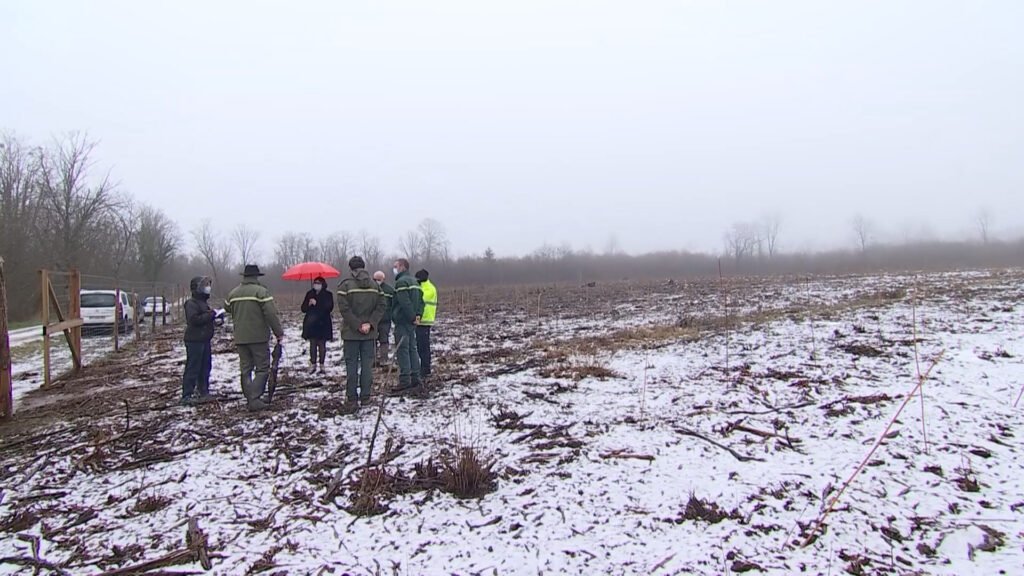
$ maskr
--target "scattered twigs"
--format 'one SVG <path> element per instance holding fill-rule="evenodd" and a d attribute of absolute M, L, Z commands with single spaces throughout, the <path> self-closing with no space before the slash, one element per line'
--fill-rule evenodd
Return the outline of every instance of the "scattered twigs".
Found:
<path fill-rule="evenodd" d="M 0 559 L 0 565 L 9 564 L 33 568 L 37 574 L 42 570 L 47 570 L 53 573 L 63 576 L 70 576 L 71 573 L 52 563 L 38 558 L 18 557 L 4 557 Z"/>
<path fill-rule="evenodd" d="M 650 569 L 649 573 L 652 574 L 656 573 L 657 571 L 661 569 L 671 561 L 677 555 L 674 553 L 665 558 L 655 565 Z"/>
<path fill-rule="evenodd" d="M 127 434 L 130 429 L 131 425 L 130 414 L 130 408 L 129 403 L 127 399 L 123 399 L 125 410 L 125 426 L 124 430 L 121 435 L 122 438 Z"/>
<path fill-rule="evenodd" d="M 841 497 L 868 463 L 887 437 L 892 427 L 902 412 L 916 394 L 922 385 L 924 380 L 928 378 L 931 372 L 945 353 L 944 348 L 934 359 L 931 364 L 912 389 L 905 397 L 903 402 L 888 422 L 882 432 L 878 437 L 870 450 L 836 494 L 832 498 L 828 505 L 815 522 L 803 541 L 802 546 L 806 547 L 813 542 L 828 516 L 834 509 Z"/>
<path fill-rule="evenodd" d="M 675 428 L 677 433 L 687 436 L 691 436 L 700 439 L 728 452 L 741 462 L 755 461 L 763 463 L 764 459 L 748 456 L 741 454 L 729 447 L 724 445 L 697 432 L 686 428 Z"/>
<path fill-rule="evenodd" d="M 473 530 L 495 525 L 501 522 L 503 518 L 500 514 L 484 523 L 475 525 L 467 521 L 466 524 L 469 529 Z"/>
<path fill-rule="evenodd" d="M 802 442 L 803 440 L 790 438 L 788 434 L 783 435 L 773 432 L 769 432 L 744 425 L 740 420 L 727 425 L 722 433 L 727 435 L 733 431 L 737 431 L 746 433 L 767 439 L 776 439 L 783 442 L 791 449 L 796 449 L 794 444 Z"/>
<path fill-rule="evenodd" d="M 802 408 L 814 405 L 816 402 L 805 402 L 777 407 L 762 411 L 751 411 L 741 410 L 720 412 L 723 414 L 728 415 L 750 415 L 754 416 L 771 414 L 783 411 Z"/>
<path fill-rule="evenodd" d="M 167 554 L 158 558 L 130 566 L 104 572 L 97 576 L 119 576 L 149 572 L 172 566 L 192 563 L 198 561 L 205 570 L 213 569 L 208 549 L 208 539 L 205 533 L 200 529 L 196 518 L 189 518 L 185 538 L 185 548 Z"/>
<path fill-rule="evenodd" d="M 633 459 L 651 462 L 655 460 L 655 457 L 651 455 L 630 453 L 622 449 L 614 450 L 600 454 L 601 459 Z"/>
<path fill-rule="evenodd" d="M 387 391 L 381 390 L 379 394 L 378 410 L 373 432 L 370 439 L 366 467 L 370 467 L 372 461 L 372 457 L 376 441 L 383 416 L 387 395 Z M 393 370 L 394 363 L 389 363 L 387 376 L 385 382 L 390 381 Z M 405 340 L 405 336 L 395 344 L 397 350 Z"/>

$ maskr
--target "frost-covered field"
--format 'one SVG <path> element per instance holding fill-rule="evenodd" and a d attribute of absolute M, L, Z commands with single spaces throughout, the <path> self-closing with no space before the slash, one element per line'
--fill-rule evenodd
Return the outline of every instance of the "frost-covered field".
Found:
<path fill-rule="evenodd" d="M 218 341 L 214 385 L 225 401 L 195 410 L 176 407 L 183 348 L 171 334 L 92 368 L 61 391 L 25 395 L 15 422 L 2 428 L 0 498 L 0 571 L 93 574 L 162 559 L 175 571 L 203 571 L 193 552 L 208 551 L 213 573 L 350 574 L 1024 574 L 1024 472 L 1021 406 L 1013 407 L 1024 381 L 1023 273 L 1014 271 L 813 279 L 735 281 L 724 290 L 715 282 L 447 294 L 436 333 L 437 377 L 427 397 L 387 399 L 370 469 L 365 467 L 378 409 L 341 416 L 337 348 L 332 380 L 306 375 L 295 316 L 274 411 L 251 416 L 242 409 L 229 342 Z M 479 498 L 459 499 L 423 480 L 428 466 L 469 445 L 494 463 L 495 489 Z M 922 373 L 924 398 L 913 398 L 816 532 L 813 528 L 918 382 Z M 207 546 L 185 543 L 190 518 L 206 534 Z M 367 469 L 377 474 L 376 490 L 366 490 Z"/>

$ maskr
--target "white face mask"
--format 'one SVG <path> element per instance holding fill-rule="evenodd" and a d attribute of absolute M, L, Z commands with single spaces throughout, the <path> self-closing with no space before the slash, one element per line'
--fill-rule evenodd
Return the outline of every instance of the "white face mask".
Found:
<path fill-rule="evenodd" d="M 205 286 L 202 288 L 202 292 L 207 295 L 210 295 L 212 292 L 212 286 Z"/>
<path fill-rule="evenodd" d="M 323 287 L 322 284 L 317 283 L 313 285 L 314 290 L 317 292 L 321 291 Z"/>
<path fill-rule="evenodd" d="M 396 267 L 394 268 L 393 269 L 393 273 L 396 277 L 400 272 L 400 270 Z"/>

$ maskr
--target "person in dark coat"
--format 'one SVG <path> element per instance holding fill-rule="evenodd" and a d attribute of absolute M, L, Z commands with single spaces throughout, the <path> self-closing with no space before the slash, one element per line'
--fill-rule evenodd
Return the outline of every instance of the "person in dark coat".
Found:
<path fill-rule="evenodd" d="M 347 377 L 345 410 L 351 412 L 358 408 L 357 402 L 369 403 L 373 382 L 373 368 L 374 350 L 378 335 L 378 327 L 385 310 L 384 298 L 380 289 L 366 270 L 363 258 L 354 255 L 349 262 L 350 276 L 343 279 L 338 288 L 338 305 L 342 320 L 341 336 L 344 342 Z"/>
<path fill-rule="evenodd" d="M 327 342 L 333 340 L 333 324 L 331 316 L 335 305 L 333 295 L 327 288 L 325 278 L 317 277 L 313 282 L 313 287 L 306 295 L 301 306 L 301 310 L 305 315 L 303 323 L 302 338 L 309 341 L 311 370 L 314 374 L 318 370 L 323 374 L 326 355 Z"/>
<path fill-rule="evenodd" d="M 181 405 L 188 406 L 214 401 L 209 389 L 212 364 L 212 352 L 211 343 L 216 326 L 223 323 L 223 311 L 211 309 L 208 303 L 212 289 L 212 283 L 208 277 L 193 277 L 190 283 L 191 297 L 184 305 L 186 324 L 184 339 L 186 354 L 186 361 L 182 381 L 182 392 Z"/>
<path fill-rule="evenodd" d="M 391 319 L 392 307 L 392 302 L 395 292 L 394 288 L 386 282 L 386 277 L 384 271 L 375 271 L 373 278 L 380 288 L 385 301 L 385 313 L 378 327 L 377 354 L 375 361 L 375 365 L 381 367 L 387 366 L 390 361 L 389 357 L 390 337 L 392 325 Z"/>

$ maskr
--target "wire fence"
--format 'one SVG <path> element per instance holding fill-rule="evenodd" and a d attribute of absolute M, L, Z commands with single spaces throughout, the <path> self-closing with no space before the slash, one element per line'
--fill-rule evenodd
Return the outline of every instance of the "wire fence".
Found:
<path fill-rule="evenodd" d="M 24 372 L 39 371 L 39 379 L 26 384 L 46 387 L 58 382 L 62 376 L 73 373 L 114 353 L 130 347 L 140 340 L 157 336 L 170 330 L 182 321 L 184 300 L 187 296 L 187 285 L 145 281 L 79 273 L 75 271 L 40 270 L 39 296 L 40 326 L 24 329 L 19 333 L 16 359 Z"/>

